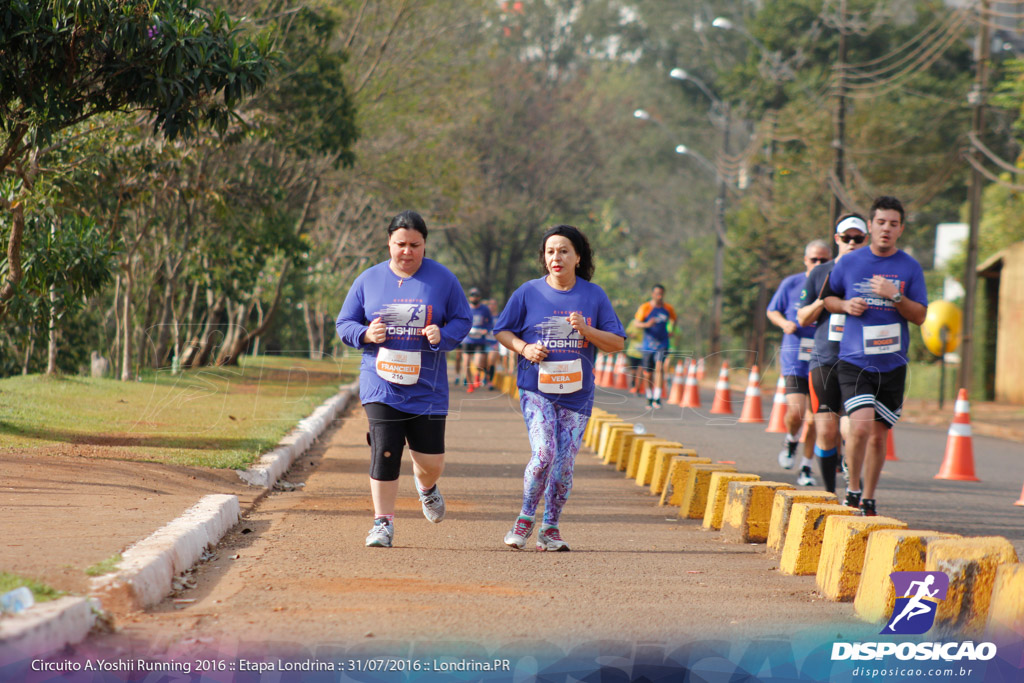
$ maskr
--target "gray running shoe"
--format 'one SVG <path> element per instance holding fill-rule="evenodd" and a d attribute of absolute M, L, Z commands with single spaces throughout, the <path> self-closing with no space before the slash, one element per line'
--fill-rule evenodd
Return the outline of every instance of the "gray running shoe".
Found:
<path fill-rule="evenodd" d="M 504 543 L 509 546 L 515 549 L 523 549 L 534 527 L 534 519 L 520 515 L 517 519 L 512 529 L 504 536 Z"/>
<path fill-rule="evenodd" d="M 778 461 L 780 466 L 784 469 L 791 469 L 794 463 L 794 459 L 798 443 L 791 443 L 785 440 L 784 447 L 778 454 Z"/>
<path fill-rule="evenodd" d="M 436 483 L 432 491 L 426 494 L 418 492 L 419 497 L 422 507 L 423 514 L 427 520 L 433 523 L 440 523 L 444 518 L 446 512 L 445 501 Z"/>
<path fill-rule="evenodd" d="M 800 486 L 815 486 L 817 483 L 813 476 L 809 467 L 803 467 L 800 472 L 797 479 L 797 484 Z"/>
<path fill-rule="evenodd" d="M 558 527 L 543 527 L 538 535 L 537 546 L 537 550 L 544 551 L 570 551 L 570 547 L 560 536 Z"/>
<path fill-rule="evenodd" d="M 374 520 L 374 525 L 367 536 L 364 544 L 368 547 L 381 547 L 390 548 L 392 545 L 394 530 L 393 524 L 382 519 Z"/>

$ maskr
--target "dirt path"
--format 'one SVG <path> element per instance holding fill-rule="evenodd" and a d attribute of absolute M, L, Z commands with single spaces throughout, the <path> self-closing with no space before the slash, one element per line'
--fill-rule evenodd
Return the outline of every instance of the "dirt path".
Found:
<path fill-rule="evenodd" d="M 694 521 L 677 520 L 674 508 L 659 508 L 650 492 L 601 464 L 586 449 L 577 460 L 575 487 L 562 519 L 562 533 L 575 549 L 570 554 L 507 550 L 500 540 L 518 511 L 528 446 L 520 417 L 504 396 L 464 403 L 449 424 L 449 459 L 442 486 L 448 502 L 448 519 L 436 526 L 422 518 L 406 468 L 396 520 L 396 547 L 389 550 L 362 547 L 371 518 L 366 469 L 365 423 L 359 410 L 342 422 L 290 472 L 289 481 L 307 484 L 302 490 L 270 494 L 222 541 L 215 558 L 195 572 L 196 585 L 148 613 L 120 619 L 119 633 L 95 639 L 88 646 L 108 651 L 193 656 L 198 646 L 225 652 L 307 651 L 319 643 L 382 650 L 409 647 L 409 643 L 465 643 L 488 647 L 548 643 L 564 648 L 597 640 L 685 642 L 714 637 L 788 636 L 826 628 L 832 633 L 862 629 L 849 604 L 835 604 L 816 597 L 813 578 L 783 576 L 762 546 L 724 544 Z"/>

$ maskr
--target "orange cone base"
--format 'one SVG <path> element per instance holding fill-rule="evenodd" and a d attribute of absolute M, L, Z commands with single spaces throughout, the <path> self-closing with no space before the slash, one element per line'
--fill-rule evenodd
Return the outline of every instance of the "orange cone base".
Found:
<path fill-rule="evenodd" d="M 962 481 L 980 481 L 975 475 L 973 461 L 973 450 L 968 440 L 966 445 L 957 446 L 954 442 L 948 445 L 944 460 L 939 472 L 934 478 L 938 479 Z"/>
<path fill-rule="evenodd" d="M 1019 506 L 1024 506 L 1024 488 L 1022 488 L 1021 496 L 1019 500 L 1014 503 L 1014 505 Z"/>
<path fill-rule="evenodd" d="M 885 460 L 890 461 L 890 460 L 895 461 L 899 460 L 895 453 L 893 432 L 891 427 L 888 431 L 887 439 L 887 443 L 886 454 Z"/>

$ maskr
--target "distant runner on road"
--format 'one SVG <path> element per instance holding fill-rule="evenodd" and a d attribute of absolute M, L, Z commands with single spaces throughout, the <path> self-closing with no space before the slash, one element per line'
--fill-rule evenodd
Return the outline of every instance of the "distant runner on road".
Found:
<path fill-rule="evenodd" d="M 607 354 L 623 350 L 626 334 L 604 290 L 589 281 L 594 271 L 591 248 L 585 236 L 574 226 L 558 225 L 548 230 L 542 238 L 539 257 L 547 276 L 524 283 L 514 292 L 495 325 L 496 340 L 520 355 L 517 377 L 522 409 L 533 453 L 524 473 L 524 492 L 521 511 L 511 530 L 504 537 L 505 545 L 522 550 L 533 531 L 536 509 L 543 494 L 545 501 L 544 515 L 537 542 L 538 551 L 569 551 L 569 545 L 561 538 L 558 526 L 560 514 L 572 488 L 574 463 L 592 407 L 594 394 L 594 361 L 597 348 Z"/>
<path fill-rule="evenodd" d="M 876 490 L 884 462 L 889 429 L 898 421 L 902 409 L 909 342 L 909 322 L 919 325 L 924 322 L 927 311 L 927 289 L 922 268 L 915 259 L 896 246 L 904 230 L 904 208 L 898 199 L 887 195 L 874 200 L 869 217 L 870 247 L 847 255 L 834 268 L 822 296 L 828 311 L 846 315 L 844 332 L 840 342 L 838 370 L 844 405 L 850 421 L 850 434 L 847 445 L 849 480 L 845 503 L 866 516 L 876 516 Z M 857 486 L 863 472 L 863 491 Z"/>
<path fill-rule="evenodd" d="M 676 313 L 673 307 L 664 301 L 665 287 L 657 283 L 651 290 L 651 299 L 640 306 L 635 315 L 636 326 L 643 330 L 642 355 L 642 382 L 649 407 L 661 408 L 662 388 L 664 384 L 664 367 L 670 344 L 670 329 L 677 319 Z"/>
<path fill-rule="evenodd" d="M 471 327 L 470 309 L 458 279 L 446 268 L 433 260 L 424 258 L 427 227 L 421 216 L 413 211 L 404 211 L 393 218 L 388 227 L 390 259 L 363 271 L 351 286 L 336 322 L 337 334 L 346 345 L 362 350 L 359 394 L 369 422 L 368 441 L 371 449 L 370 485 L 374 508 L 374 524 L 365 541 L 368 547 L 392 547 L 394 532 L 393 518 L 403 449 L 408 441 L 416 485 L 424 516 L 434 524 L 444 520 L 445 502 L 436 484 L 444 468 L 446 414 L 448 410 L 448 384 L 445 352 L 456 348 Z"/>
<path fill-rule="evenodd" d="M 478 376 L 482 382 L 487 382 L 486 378 L 488 343 L 488 336 L 492 335 L 493 321 L 493 314 L 487 303 L 482 301 L 481 292 L 477 287 L 471 287 L 468 293 L 472 322 L 470 330 L 460 347 L 464 355 L 465 371 L 465 386 L 471 391 Z"/>

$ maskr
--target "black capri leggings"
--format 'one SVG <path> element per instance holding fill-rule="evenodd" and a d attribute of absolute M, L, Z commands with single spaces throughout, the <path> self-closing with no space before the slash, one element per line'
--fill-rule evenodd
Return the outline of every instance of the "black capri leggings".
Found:
<path fill-rule="evenodd" d="M 426 454 L 444 454 L 446 415 L 418 415 L 402 411 L 382 403 L 367 403 L 364 407 L 369 423 L 367 441 L 371 449 L 370 478 L 379 481 L 393 481 L 399 478 L 404 447 L 407 441 L 411 450 Z"/>

